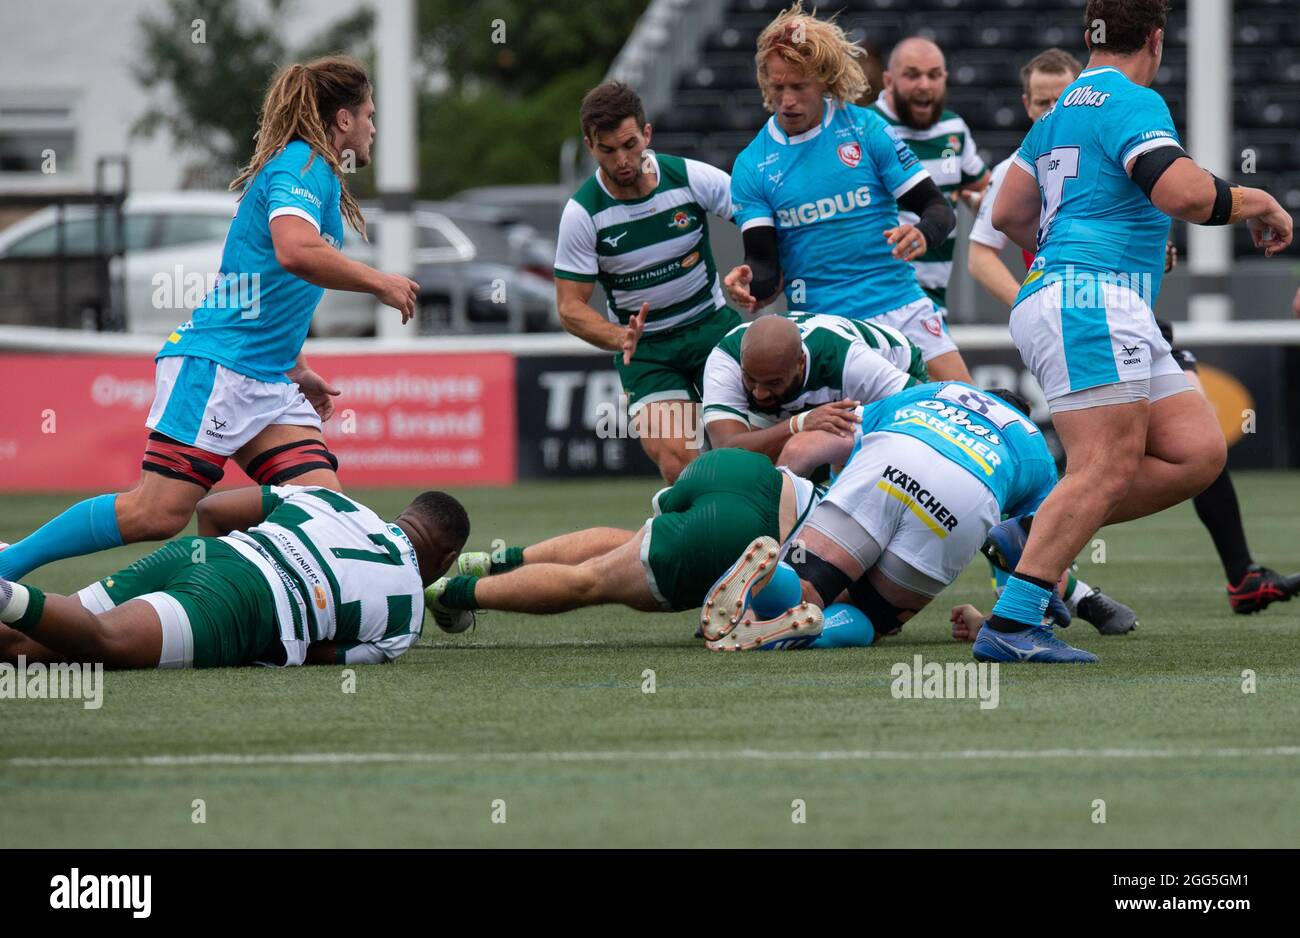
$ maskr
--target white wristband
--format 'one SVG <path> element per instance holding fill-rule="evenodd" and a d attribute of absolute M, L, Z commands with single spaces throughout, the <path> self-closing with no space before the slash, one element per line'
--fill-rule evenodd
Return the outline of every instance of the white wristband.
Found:
<path fill-rule="evenodd" d="M 799 432 L 796 425 L 797 423 L 797 417 L 793 415 L 789 418 L 788 428 L 789 434 L 792 436 Z"/>
<path fill-rule="evenodd" d="M 807 411 L 806 411 L 797 415 L 797 430 L 802 433 L 808 413 Z"/>

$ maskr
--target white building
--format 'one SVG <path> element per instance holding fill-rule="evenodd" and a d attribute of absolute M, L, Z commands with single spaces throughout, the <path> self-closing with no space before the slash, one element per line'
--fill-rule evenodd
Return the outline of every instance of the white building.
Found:
<path fill-rule="evenodd" d="M 153 102 L 165 102 L 165 90 L 141 88 L 132 73 L 141 45 L 140 15 L 168 9 L 163 0 L 42 0 L 38 3 L 0 2 L 0 36 L 4 36 L 4 54 L 0 56 L 0 194 L 49 190 L 88 190 L 93 187 L 96 162 L 99 157 L 125 155 L 130 159 L 132 191 L 172 190 L 180 186 L 187 161 L 179 158 L 165 128 L 150 138 L 133 137 L 129 130 Z M 288 11 L 289 36 L 309 38 L 362 4 L 363 0 L 298 0 Z M 190 22 L 176 23 L 178 33 L 188 38 L 193 30 Z M 251 8 L 266 12 L 261 0 L 238 0 Z M 115 189 L 119 180 L 115 174 L 107 184 Z"/>

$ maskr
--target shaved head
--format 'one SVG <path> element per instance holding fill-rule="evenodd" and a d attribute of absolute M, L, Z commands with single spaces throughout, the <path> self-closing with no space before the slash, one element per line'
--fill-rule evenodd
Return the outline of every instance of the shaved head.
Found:
<path fill-rule="evenodd" d="M 900 122 L 909 128 L 925 130 L 934 125 L 942 114 L 945 106 L 947 73 L 945 57 L 941 49 L 932 41 L 923 37 L 910 37 L 898 43 L 891 52 L 884 80 L 888 102 Z"/>
<path fill-rule="evenodd" d="M 802 384 L 804 360 L 802 336 L 794 322 L 784 316 L 768 314 L 756 320 L 746 329 L 741 346 L 741 360 L 742 380 L 752 408 L 761 412 L 776 412 L 783 402 L 794 397 Z"/>
<path fill-rule="evenodd" d="M 936 43 L 924 37 L 917 36 L 907 38 L 899 42 L 892 50 L 888 62 L 888 70 L 892 72 L 909 64 L 928 67 L 936 60 L 940 66 L 946 67 L 946 61 L 943 52 Z"/>

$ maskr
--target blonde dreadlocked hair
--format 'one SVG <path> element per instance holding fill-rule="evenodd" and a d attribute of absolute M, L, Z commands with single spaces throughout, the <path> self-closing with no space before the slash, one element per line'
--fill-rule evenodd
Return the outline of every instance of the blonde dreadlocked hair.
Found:
<path fill-rule="evenodd" d="M 817 19 L 815 8 L 811 15 L 803 11 L 802 0 L 797 0 L 792 6 L 782 12 L 763 30 L 758 39 L 756 60 L 758 83 L 767 111 L 776 112 L 778 104 L 772 96 L 765 65 L 772 52 L 801 71 L 807 78 L 824 84 L 829 95 L 840 103 L 851 103 L 860 99 L 870 87 L 858 59 L 866 56 L 865 50 L 850 40 L 832 18 L 828 20 Z"/>
<path fill-rule="evenodd" d="M 231 191 L 240 190 L 292 140 L 301 139 L 311 147 L 312 153 L 303 169 L 318 155 L 326 161 L 340 181 L 340 207 L 348 223 L 365 238 L 366 228 L 358 203 L 349 190 L 339 159 L 330 145 L 327 130 L 340 108 L 357 109 L 371 95 L 372 87 L 363 66 L 353 58 L 339 55 L 319 58 L 305 64 L 293 64 L 277 74 L 266 94 L 255 136 L 256 148 L 251 160 L 230 185 Z"/>

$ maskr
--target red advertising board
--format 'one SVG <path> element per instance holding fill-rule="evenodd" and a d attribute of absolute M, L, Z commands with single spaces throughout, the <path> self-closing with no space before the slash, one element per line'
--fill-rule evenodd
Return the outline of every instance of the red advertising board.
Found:
<path fill-rule="evenodd" d="M 516 478 L 515 360 L 509 354 L 313 355 L 312 366 L 344 392 L 336 401 L 336 415 L 326 426 L 326 439 L 340 461 L 340 478 L 347 487 L 509 484 Z M 136 483 L 147 432 L 143 426 L 154 394 L 154 364 L 148 357 L 0 354 L 0 491 L 122 490 Z M 249 483 L 244 475 L 231 461 L 224 485 Z"/>

